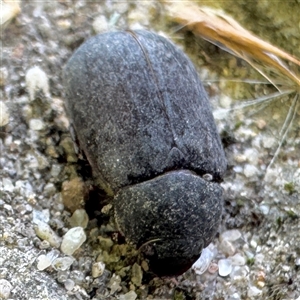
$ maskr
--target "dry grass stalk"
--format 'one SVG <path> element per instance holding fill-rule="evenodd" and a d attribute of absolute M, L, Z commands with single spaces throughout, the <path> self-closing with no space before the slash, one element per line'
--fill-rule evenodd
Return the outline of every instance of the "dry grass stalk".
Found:
<path fill-rule="evenodd" d="M 1 28 L 6 25 L 21 12 L 21 9 L 19 3 L 21 2 L 18 0 L 0 0 L 0 24 Z"/>
<path fill-rule="evenodd" d="M 279 92 L 269 95 L 263 96 L 253 100 L 242 103 L 234 109 L 239 109 L 258 104 L 262 104 L 267 105 L 280 96 L 290 95 L 291 103 L 280 132 L 278 146 L 272 159 L 268 166 L 268 170 L 271 167 L 277 157 L 291 127 L 299 108 L 300 92 L 300 77 L 290 69 L 286 63 L 300 67 L 300 60 L 284 51 L 256 36 L 244 28 L 232 18 L 220 11 L 205 7 L 200 7 L 193 3 L 181 2 L 166 2 L 167 12 L 172 19 L 186 27 L 193 32 L 212 43 L 222 48 L 247 62 L 277 88 Z"/>
<path fill-rule="evenodd" d="M 290 70 L 283 61 L 284 60 L 300 66 L 300 60 L 282 50 L 263 40 L 248 31 L 232 18 L 220 11 L 205 7 L 200 7 L 193 3 L 181 2 L 168 2 L 166 5 L 169 16 L 175 21 L 185 26 L 190 30 L 207 40 L 218 45 L 222 45 L 228 50 L 238 57 L 243 59 L 249 63 L 263 75 L 266 79 L 272 83 L 271 78 L 256 64 L 267 66 L 270 70 L 274 70 L 289 78 L 296 86 L 300 87 L 300 77 Z"/>

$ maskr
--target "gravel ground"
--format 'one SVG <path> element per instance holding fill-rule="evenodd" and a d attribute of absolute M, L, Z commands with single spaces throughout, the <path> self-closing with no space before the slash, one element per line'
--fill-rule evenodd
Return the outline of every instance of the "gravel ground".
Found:
<path fill-rule="evenodd" d="M 272 107 L 272 115 L 257 114 L 251 119 L 248 112 L 220 114 L 220 109 L 230 107 L 234 101 L 223 93 L 223 88 L 230 88 L 227 83 L 213 82 L 220 75 L 205 55 L 195 56 L 194 47 L 187 49 L 191 42 L 213 55 L 228 57 L 213 46 L 204 44 L 185 32 L 174 33 L 174 24 L 170 25 L 159 2 L 152 1 L 142 2 L 137 6 L 133 3 L 104 1 L 99 4 L 95 2 L 78 1 L 68 2 L 59 1 L 43 2 L 23 1 L 20 15 L 3 29 L 1 41 L 1 118 L 0 161 L 1 178 L 0 203 L 0 299 L 224 299 L 228 300 L 249 299 L 300 299 L 300 213 L 299 196 L 300 190 L 299 151 L 299 113 L 296 114 L 291 137 L 287 138 L 278 157 L 271 168 L 267 169 L 276 149 L 276 134 L 276 114 L 282 119 L 281 108 Z M 85 161 L 76 155 L 68 128 L 69 123 L 64 111 L 64 90 L 62 84 L 62 68 L 75 49 L 87 38 L 97 33 L 118 28 L 144 28 L 158 31 L 171 38 L 186 50 L 196 64 L 210 94 L 218 127 L 222 136 L 229 164 L 229 168 L 223 183 L 225 198 L 225 208 L 218 236 L 208 248 L 202 262 L 181 276 L 174 278 L 158 278 L 147 272 L 147 262 L 134 262 L 134 251 L 117 236 L 109 204 L 99 208 L 90 201 L 87 207 L 88 216 L 83 209 L 86 198 L 93 199 L 100 196 L 90 183 L 90 170 Z M 80 243 L 72 248 L 63 246 L 65 233 Z M 240 62 L 229 57 L 229 66 L 237 67 L 236 77 L 246 68 L 238 69 Z"/>

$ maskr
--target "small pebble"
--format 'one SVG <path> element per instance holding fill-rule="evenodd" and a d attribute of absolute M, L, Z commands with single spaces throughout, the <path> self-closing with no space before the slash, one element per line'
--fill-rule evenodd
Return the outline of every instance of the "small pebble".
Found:
<path fill-rule="evenodd" d="M 230 230 L 223 232 L 220 236 L 220 241 L 225 240 L 232 241 L 230 242 L 238 240 L 241 236 L 241 232 L 239 230 L 233 229 L 234 230 Z"/>
<path fill-rule="evenodd" d="M 219 271 L 219 275 L 223 277 L 227 276 L 231 273 L 232 269 L 232 265 L 230 260 L 228 259 L 220 259 L 218 263 Z"/>
<path fill-rule="evenodd" d="M 33 223 L 35 223 L 39 221 L 41 222 L 48 223 L 50 219 L 50 213 L 49 209 L 39 210 L 33 209 L 32 215 L 32 219 Z"/>
<path fill-rule="evenodd" d="M 107 285 L 108 287 L 109 289 L 110 287 L 111 294 L 113 294 L 117 291 L 121 290 L 121 286 L 120 285 L 121 281 L 121 277 L 119 275 L 113 274 L 113 275 Z"/>
<path fill-rule="evenodd" d="M 265 138 L 264 136 L 263 142 L 263 146 L 264 148 L 273 149 L 273 147 L 277 144 L 277 140 L 273 137 L 266 136 Z"/>
<path fill-rule="evenodd" d="M 9 117 L 10 117 L 8 109 L 6 105 L 3 101 L 0 101 L 0 127 L 2 127 L 8 124 L 9 122 Z"/>
<path fill-rule="evenodd" d="M 105 264 L 102 262 L 97 262 L 93 264 L 92 269 L 92 277 L 95 278 L 100 277 L 103 273 L 105 269 Z"/>
<path fill-rule="evenodd" d="M 44 270 L 50 266 L 51 264 L 51 260 L 46 255 L 42 254 L 43 255 L 38 256 L 37 261 L 37 266 L 38 270 L 42 271 L 43 270 Z"/>
<path fill-rule="evenodd" d="M 225 95 L 221 95 L 220 98 L 220 106 L 223 108 L 230 108 L 232 101 L 233 100 L 229 97 Z"/>
<path fill-rule="evenodd" d="M 246 266 L 234 266 L 231 271 L 230 276 L 232 279 L 236 281 L 241 280 L 245 280 L 245 279 L 249 273 L 249 268 Z"/>
<path fill-rule="evenodd" d="M 204 273 L 207 269 L 209 266 L 214 255 L 214 253 L 207 247 L 202 250 L 202 252 L 200 258 L 193 264 L 192 268 L 195 272 L 196 274 L 200 275 Z"/>
<path fill-rule="evenodd" d="M 94 31 L 98 34 L 99 33 L 105 32 L 109 29 L 109 25 L 107 20 L 105 16 L 103 15 L 99 15 L 101 16 L 96 17 L 93 22 L 92 26 Z"/>
<path fill-rule="evenodd" d="M 31 119 L 29 122 L 29 128 L 32 130 L 36 131 L 40 131 L 44 129 L 45 127 L 45 122 L 44 124 L 43 120 L 39 119 Z"/>
<path fill-rule="evenodd" d="M 83 209 L 77 209 L 70 218 L 69 221 L 71 227 L 81 227 L 85 229 L 87 226 L 89 219 L 89 218 L 85 210 Z"/>
<path fill-rule="evenodd" d="M 40 243 L 39 247 L 41 250 L 48 249 L 50 247 L 50 243 L 48 241 L 44 240 Z"/>
<path fill-rule="evenodd" d="M 71 138 L 72 137 L 66 136 L 61 140 L 60 145 L 64 150 L 66 157 L 67 161 L 71 163 L 76 162 L 77 162 L 78 158 L 78 157 L 75 151 L 74 144 Z"/>
<path fill-rule="evenodd" d="M 73 280 L 69 279 L 67 279 L 64 283 L 64 285 L 66 289 L 66 290 L 70 291 L 74 289 L 73 288 L 75 287 L 75 282 Z"/>
<path fill-rule="evenodd" d="M 214 262 L 211 262 L 208 268 L 208 272 L 212 274 L 213 274 L 217 272 L 219 268 L 218 269 L 218 264 Z"/>
<path fill-rule="evenodd" d="M 239 253 L 236 253 L 235 255 L 229 258 L 231 260 L 232 264 L 233 265 L 237 266 L 241 266 L 246 264 L 246 260 L 244 256 Z"/>
<path fill-rule="evenodd" d="M 79 249 L 86 239 L 86 235 L 82 227 L 73 227 L 75 228 L 71 228 L 64 236 L 61 245 L 61 249 L 64 254 L 71 255 L 78 249 Z"/>
<path fill-rule="evenodd" d="M 2 87 L 6 85 L 8 77 L 8 72 L 6 68 L 5 67 L 1 67 L 0 70 L 0 86 Z M 0 110 L 0 119 L 1 117 L 1 108 Z"/>
<path fill-rule="evenodd" d="M 241 299 L 239 294 L 238 293 L 233 293 L 235 294 L 229 295 L 229 297 L 225 299 L 229 300 L 240 300 Z"/>
<path fill-rule="evenodd" d="M 52 263 L 52 267 L 57 271 L 65 271 L 69 269 L 75 260 L 73 257 L 68 256 L 66 257 L 59 257 L 53 260 Z"/>
<path fill-rule="evenodd" d="M 244 168 L 244 174 L 247 178 L 252 177 L 257 174 L 258 174 L 258 170 L 255 166 L 248 164 L 246 164 Z"/>
<path fill-rule="evenodd" d="M 43 193 L 45 196 L 49 197 L 53 196 L 56 192 L 56 188 L 55 188 L 54 184 L 49 182 L 50 183 L 48 183 L 44 186 Z"/>
<path fill-rule="evenodd" d="M 227 240 L 223 240 L 219 245 L 219 247 L 218 247 L 221 252 L 227 256 L 231 256 L 234 255 L 234 254 L 236 250 L 233 244 Z"/>
<path fill-rule="evenodd" d="M 35 95 L 37 91 L 42 90 L 45 96 L 49 96 L 49 87 L 48 78 L 46 74 L 40 67 L 36 66 L 34 66 L 27 71 L 25 78 L 28 91 L 31 102 L 35 99 Z"/>
<path fill-rule="evenodd" d="M 0 299 L 8 299 L 10 296 L 11 291 L 13 287 L 12 286 L 9 281 L 8 281 L 5 279 L 0 279 Z"/>
<path fill-rule="evenodd" d="M 100 246 L 102 250 L 105 250 L 110 251 L 111 247 L 115 244 L 114 243 L 111 238 L 107 238 L 100 236 L 98 237 Z"/>
<path fill-rule="evenodd" d="M 2 181 L 0 184 L 1 190 L 9 192 L 13 192 L 14 188 L 15 188 L 12 182 L 9 178 L 4 178 L 0 181 Z"/>
<path fill-rule="evenodd" d="M 136 263 L 134 263 L 134 265 L 132 267 L 132 272 L 131 281 L 134 285 L 138 287 L 141 286 L 142 282 L 143 274 L 141 266 Z"/>
<path fill-rule="evenodd" d="M 52 246 L 58 248 L 60 245 L 61 240 L 57 235 L 51 228 L 48 224 L 41 221 L 35 220 L 35 223 L 34 228 L 37 236 L 43 240 L 47 240 L 50 244 Z"/>
<path fill-rule="evenodd" d="M 137 298 L 137 294 L 132 290 L 127 293 L 123 295 L 120 295 L 118 299 L 121 300 L 135 300 Z"/>
<path fill-rule="evenodd" d="M 256 287 L 254 286 L 250 286 L 248 290 L 247 296 L 250 297 L 256 297 L 261 295 L 262 293 L 262 291 Z"/>

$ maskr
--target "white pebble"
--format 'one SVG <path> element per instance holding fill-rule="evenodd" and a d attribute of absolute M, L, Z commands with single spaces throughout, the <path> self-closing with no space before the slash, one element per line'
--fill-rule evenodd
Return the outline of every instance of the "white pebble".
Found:
<path fill-rule="evenodd" d="M 247 296 L 250 297 L 256 297 L 261 295 L 262 293 L 262 291 L 256 287 L 254 286 L 250 286 L 248 290 Z"/>
<path fill-rule="evenodd" d="M 230 277 L 234 280 L 236 281 L 241 280 L 245 280 L 245 279 L 249 273 L 249 268 L 246 266 L 234 266 L 230 274 Z"/>
<path fill-rule="evenodd" d="M 40 119 L 31 119 L 29 122 L 29 127 L 31 130 L 38 131 L 43 130 L 45 127 L 45 123 Z"/>
<path fill-rule="evenodd" d="M 220 241 L 225 240 L 230 241 L 234 241 L 238 240 L 241 236 L 241 232 L 238 230 L 234 229 L 232 230 L 228 230 L 224 232 L 220 235 Z"/>
<path fill-rule="evenodd" d="M 257 242 L 256 241 L 252 239 L 250 242 L 251 247 L 256 248 L 257 246 Z"/>
<path fill-rule="evenodd" d="M 40 255 L 37 259 L 37 266 L 38 270 L 42 271 L 43 270 L 44 270 L 50 266 L 51 264 L 51 260 L 45 255 L 44 254 Z"/>
<path fill-rule="evenodd" d="M 9 117 L 10 117 L 8 109 L 6 105 L 3 101 L 0 101 L 0 127 L 7 125 L 9 122 Z"/>
<path fill-rule="evenodd" d="M 32 220 L 35 224 L 39 221 L 41 222 L 48 223 L 50 219 L 50 213 L 49 209 L 39 210 L 33 209 L 32 216 Z"/>
<path fill-rule="evenodd" d="M 230 260 L 228 259 L 220 259 L 218 263 L 219 271 L 219 275 L 223 277 L 227 276 L 231 273 L 232 269 L 232 265 Z"/>
<path fill-rule="evenodd" d="M 0 182 L 1 190 L 3 190 L 8 192 L 12 192 L 14 190 L 14 186 L 12 182 L 9 178 L 3 178 L 1 184 Z"/>
<path fill-rule="evenodd" d="M 109 28 L 108 22 L 105 16 L 103 15 L 99 15 L 101 16 L 96 17 L 93 22 L 92 26 L 95 33 L 101 33 L 107 31 Z"/>
<path fill-rule="evenodd" d="M 121 286 L 120 285 L 121 281 L 121 277 L 119 275 L 113 274 L 113 275 L 107 285 L 110 290 L 111 294 L 113 294 L 117 291 L 121 290 Z"/>
<path fill-rule="evenodd" d="M 252 177 L 258 173 L 258 169 L 254 166 L 249 164 L 246 164 L 244 168 L 244 174 L 247 178 Z"/>
<path fill-rule="evenodd" d="M 224 256 L 232 256 L 235 252 L 236 250 L 233 244 L 227 240 L 222 240 L 222 241 L 219 246 L 220 247 L 218 247 L 220 251 L 224 254 L 226 255 Z"/>
<path fill-rule="evenodd" d="M 265 215 L 268 215 L 270 210 L 270 207 L 267 205 L 263 205 L 263 204 L 259 206 L 260 211 Z"/>
<path fill-rule="evenodd" d="M 235 293 L 231 295 L 227 298 L 225 299 L 230 300 L 240 300 L 241 299 L 239 294 L 237 293 Z"/>
<path fill-rule="evenodd" d="M 193 264 L 192 268 L 195 272 L 195 273 L 200 275 L 204 273 L 208 268 L 212 259 L 213 259 L 214 254 L 208 247 L 203 249 L 200 258 Z"/>
<path fill-rule="evenodd" d="M 263 147 L 266 148 L 270 149 L 274 147 L 276 144 L 276 139 L 273 137 L 264 137 L 262 141 L 263 143 Z"/>
<path fill-rule="evenodd" d="M 43 240 L 47 240 L 50 244 L 52 246 L 58 248 L 60 244 L 60 239 L 56 234 L 51 228 L 48 224 L 38 220 L 35 220 L 35 223 L 34 228 L 37 236 Z"/>
<path fill-rule="evenodd" d="M 25 78 L 27 88 L 29 93 L 30 99 L 31 101 L 35 99 L 35 94 L 37 91 L 42 90 L 45 95 L 45 96 L 49 96 L 49 87 L 48 78 L 46 74 L 40 67 L 36 66 L 34 66 L 27 71 Z"/>
<path fill-rule="evenodd" d="M 257 165 L 259 157 L 259 154 L 257 150 L 250 148 L 245 150 L 244 154 L 246 157 L 248 162 L 253 165 Z"/>
<path fill-rule="evenodd" d="M 66 289 L 66 290 L 70 291 L 74 289 L 73 288 L 75 287 L 75 282 L 73 280 L 69 279 L 67 279 L 64 283 L 64 285 Z"/>
<path fill-rule="evenodd" d="M 5 279 L 0 279 L 0 299 L 8 299 L 10 297 L 10 293 L 13 287 L 12 286 L 9 281 L 8 281 Z"/>
<path fill-rule="evenodd" d="M 80 248 L 80 246 L 84 243 L 86 239 L 86 235 L 82 227 L 73 227 L 75 228 L 71 228 L 64 236 L 62 241 L 61 248 L 62 252 L 68 255 L 72 255 L 76 250 Z"/>
<path fill-rule="evenodd" d="M 230 108 L 232 102 L 231 98 L 225 95 L 223 95 L 222 97 L 221 95 L 219 102 L 220 100 L 220 106 L 223 108 L 228 108 L 226 109 Z"/>
<path fill-rule="evenodd" d="M 95 278 L 100 277 L 103 273 L 105 269 L 105 264 L 102 262 L 97 262 L 93 264 L 92 269 L 92 277 Z"/>
<path fill-rule="evenodd" d="M 57 249 L 53 249 L 47 253 L 47 256 L 51 262 L 55 259 L 60 255 L 60 253 Z"/>
<path fill-rule="evenodd" d="M 44 186 L 43 193 L 45 195 L 48 197 L 50 197 L 54 195 L 56 191 L 55 185 L 54 184 L 49 182 L 50 183 L 48 183 Z"/>
<path fill-rule="evenodd" d="M 231 260 L 232 264 L 233 265 L 238 266 L 242 266 L 246 264 L 246 260 L 244 256 L 239 253 L 236 253 L 235 255 L 229 258 Z"/>
<path fill-rule="evenodd" d="M 86 228 L 89 220 L 89 218 L 85 210 L 83 209 L 77 209 L 70 218 L 69 221 L 71 226 L 74 227 L 79 227 Z"/>
<path fill-rule="evenodd" d="M 68 270 L 75 260 L 73 257 L 68 256 L 66 257 L 61 257 L 57 258 L 52 261 L 52 267 L 57 271 L 64 271 Z"/>
<path fill-rule="evenodd" d="M 120 295 L 118 299 L 121 300 L 135 300 L 137 298 L 137 294 L 132 290 L 127 293 L 123 295 Z"/>

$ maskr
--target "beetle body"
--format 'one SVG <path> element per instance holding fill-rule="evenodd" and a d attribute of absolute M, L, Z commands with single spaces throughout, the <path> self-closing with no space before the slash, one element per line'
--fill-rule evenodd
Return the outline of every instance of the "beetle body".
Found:
<path fill-rule="evenodd" d="M 226 160 L 219 136 L 215 125 L 206 93 L 197 75 L 195 68 L 183 52 L 166 39 L 153 33 L 145 31 L 126 32 L 128 31 L 106 33 L 96 36 L 84 43 L 71 57 L 64 71 L 64 78 L 67 96 L 66 106 L 68 114 L 75 129 L 80 146 L 86 155 L 98 183 L 113 198 L 116 219 L 121 231 L 127 239 L 139 247 L 146 243 L 150 246 L 150 265 L 159 273 L 158 268 L 163 266 L 163 274 L 175 274 L 186 270 L 198 257 L 203 247 L 207 246 L 214 236 L 220 220 L 222 209 L 222 190 L 218 183 L 222 178 L 226 168 Z M 201 178 L 206 174 L 210 174 L 211 182 Z"/>

